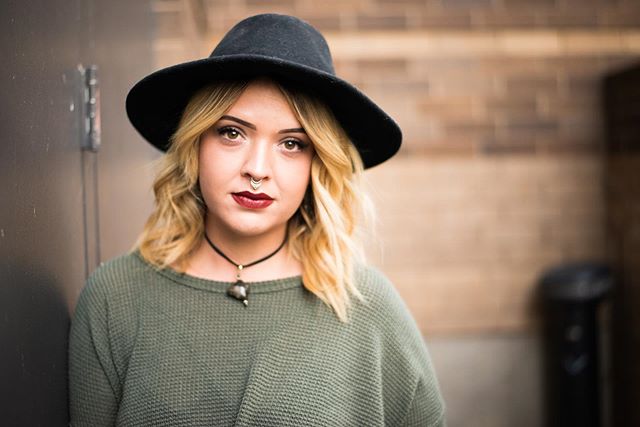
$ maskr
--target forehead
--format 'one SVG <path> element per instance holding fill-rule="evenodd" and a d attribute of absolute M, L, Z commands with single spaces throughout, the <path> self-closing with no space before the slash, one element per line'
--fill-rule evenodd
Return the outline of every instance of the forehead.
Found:
<path fill-rule="evenodd" d="M 256 124 L 262 123 L 282 125 L 284 127 L 300 127 L 299 123 L 291 107 L 278 86 L 273 81 L 265 79 L 259 79 L 249 83 L 241 95 L 225 114 L 229 114 Z"/>

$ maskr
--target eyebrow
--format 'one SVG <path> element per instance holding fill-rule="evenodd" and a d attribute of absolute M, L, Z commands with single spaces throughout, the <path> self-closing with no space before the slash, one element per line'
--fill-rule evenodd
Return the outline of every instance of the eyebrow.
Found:
<path fill-rule="evenodd" d="M 236 122 L 245 126 L 251 129 L 255 130 L 257 129 L 255 125 L 243 120 L 233 116 L 228 115 L 224 115 L 220 117 L 221 120 L 224 119 Z M 277 132 L 280 134 L 289 133 L 302 133 L 306 134 L 306 131 L 302 128 L 289 128 L 287 129 L 283 129 Z"/>

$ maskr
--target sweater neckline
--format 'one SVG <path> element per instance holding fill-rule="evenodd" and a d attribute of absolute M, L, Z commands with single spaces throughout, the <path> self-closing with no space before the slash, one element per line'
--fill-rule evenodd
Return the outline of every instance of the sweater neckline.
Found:
<path fill-rule="evenodd" d="M 170 267 L 160 269 L 154 266 L 144 259 L 137 249 L 133 252 L 139 260 L 148 268 L 165 277 L 179 284 L 186 286 L 211 292 L 217 292 L 226 293 L 228 288 L 235 282 L 213 280 L 199 277 L 177 271 Z M 302 286 L 302 279 L 300 275 L 277 279 L 261 281 L 244 282 L 250 286 L 252 295 L 253 294 L 281 291 Z"/>

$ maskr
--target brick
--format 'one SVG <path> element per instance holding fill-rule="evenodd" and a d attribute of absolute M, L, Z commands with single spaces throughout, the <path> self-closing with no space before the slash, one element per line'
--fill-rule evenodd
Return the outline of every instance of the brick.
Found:
<path fill-rule="evenodd" d="M 305 19 L 315 15 L 320 16 L 331 16 L 350 17 L 354 14 L 372 9 L 372 5 L 370 0 L 323 0 L 320 5 L 316 0 L 297 0 L 295 5 L 297 12 L 302 14 L 306 17 Z"/>
<path fill-rule="evenodd" d="M 206 0 L 206 2 L 207 6 L 211 6 L 213 10 L 219 10 L 219 8 L 221 8 L 230 7 L 233 3 L 237 3 L 237 1 L 233 0 Z"/>
<path fill-rule="evenodd" d="M 503 7 L 509 11 L 514 10 L 552 10 L 557 8 L 558 0 L 534 0 L 536 1 L 528 0 L 501 0 Z"/>
<path fill-rule="evenodd" d="M 425 6 L 425 0 L 375 0 L 372 2 L 376 5 L 380 5 L 384 7 L 387 6 L 394 6 L 395 9 L 410 6 Z"/>
<path fill-rule="evenodd" d="M 365 80 L 373 78 L 377 80 L 387 81 L 391 79 L 398 82 L 407 82 L 407 60 L 401 59 L 380 59 L 372 60 L 363 59 L 355 61 L 358 68 L 358 72 L 361 78 Z"/>
<path fill-rule="evenodd" d="M 516 140 L 508 140 L 493 138 L 489 138 L 481 140 L 477 146 L 477 153 L 484 155 L 530 155 L 536 153 L 536 144 L 534 140 L 521 138 Z"/>
<path fill-rule="evenodd" d="M 550 207 L 552 206 L 556 209 L 563 211 L 563 216 L 559 222 L 565 222 L 575 224 L 577 220 L 574 218 L 587 217 L 594 215 L 601 217 L 603 213 L 603 208 L 604 196 L 602 188 L 585 189 L 576 184 L 563 191 L 557 191 L 552 184 L 542 192 L 541 197 Z M 557 183 L 554 185 L 563 185 Z M 589 184 L 583 184 L 584 187 Z"/>
<path fill-rule="evenodd" d="M 451 119 L 442 123 L 442 126 L 447 135 L 472 135 L 476 136 L 480 135 L 485 136 L 493 136 L 495 132 L 495 126 L 492 120 L 457 120 Z"/>
<path fill-rule="evenodd" d="M 480 69 L 478 62 L 474 59 L 469 57 L 461 58 L 424 58 L 414 59 L 409 65 L 408 71 L 415 78 L 427 80 L 433 80 L 437 79 L 446 81 L 448 79 L 455 81 L 464 79 L 464 77 L 471 78 L 475 81 L 479 80 L 476 76 L 481 75 L 484 70 Z"/>
<path fill-rule="evenodd" d="M 473 21 L 474 27 L 491 28 L 531 28 L 536 26 L 536 15 L 534 11 L 513 10 L 509 11 L 503 10 L 494 10 L 490 11 L 478 11 L 473 13 Z"/>
<path fill-rule="evenodd" d="M 538 111 L 538 106 L 537 97 L 530 95 L 521 95 L 510 94 L 502 96 L 490 96 L 482 99 L 488 116 L 493 116 L 499 114 L 515 114 L 519 116 L 536 116 Z"/>
<path fill-rule="evenodd" d="M 459 9 L 459 8 L 467 10 L 474 9 L 491 9 L 494 4 L 494 0 L 442 0 L 442 7 L 445 9 Z"/>
<path fill-rule="evenodd" d="M 416 101 L 415 105 L 419 113 L 431 117 L 441 118 L 466 119 L 472 119 L 476 109 L 473 97 L 461 95 L 462 96 L 452 96 L 448 97 L 444 96 L 436 97 L 422 97 Z"/>
<path fill-rule="evenodd" d="M 583 141 L 565 137 L 563 138 L 559 137 L 552 140 L 547 140 L 541 139 L 537 141 L 538 151 L 539 155 L 552 155 L 556 156 L 561 155 L 565 157 L 584 155 L 601 155 L 603 151 L 602 147 L 595 141 Z"/>
<path fill-rule="evenodd" d="M 621 0 L 614 6 L 601 11 L 601 21 L 603 25 L 611 27 L 634 27 L 636 28 L 640 27 L 640 5 L 637 1 L 631 0 Z"/>
<path fill-rule="evenodd" d="M 601 33 L 595 38 L 591 32 L 585 31 L 567 33 L 563 38 L 562 45 L 565 50 L 574 54 L 619 54 L 625 52 L 625 47 L 619 32 L 611 31 L 605 33 Z"/>
<path fill-rule="evenodd" d="M 578 93 L 574 91 L 571 95 L 567 91 L 563 91 L 563 93 L 549 96 L 542 95 L 536 96 L 537 110 L 540 116 L 545 117 L 555 117 L 561 120 L 564 116 L 576 114 L 590 113 L 591 114 L 600 114 L 601 108 L 601 101 L 598 92 L 592 91 L 587 91 Z M 602 118 L 598 118 L 595 122 L 600 122 Z"/>
<path fill-rule="evenodd" d="M 492 96 L 500 92 L 500 88 L 496 84 L 494 79 L 478 76 L 474 76 L 470 75 L 465 79 L 463 75 L 459 77 L 451 75 L 451 78 L 433 76 L 428 80 L 431 88 L 430 93 L 434 96 L 457 96 L 470 95 L 475 97 Z"/>
<path fill-rule="evenodd" d="M 359 70 L 355 61 L 350 60 L 341 58 L 334 58 L 334 67 L 337 75 L 355 85 L 359 80 Z"/>
<path fill-rule="evenodd" d="M 640 25 L 640 11 L 636 10 L 616 10 L 612 11 L 608 10 L 599 14 L 599 23 L 601 27 L 618 28 L 632 28 L 637 29 Z"/>
<path fill-rule="evenodd" d="M 551 72 L 559 74 L 580 77 L 584 77 L 595 76 L 603 74 L 608 69 L 612 66 L 607 64 L 607 59 L 598 53 L 594 55 L 586 55 L 565 57 L 565 56 L 541 58 L 537 58 L 535 62 Z"/>
<path fill-rule="evenodd" d="M 297 15 L 296 7 L 295 6 L 295 2 L 282 1 L 284 2 L 277 2 L 267 6 L 261 4 L 247 5 L 244 9 L 244 13 L 240 16 L 233 19 L 225 18 L 225 22 L 230 23 L 232 26 L 245 17 L 265 13 L 274 13 L 290 15 Z"/>
<path fill-rule="evenodd" d="M 552 75 L 555 70 L 546 63 L 546 57 L 532 59 L 524 57 L 519 57 L 515 58 L 502 55 L 496 55 L 478 58 L 478 71 L 484 73 L 490 73 L 497 76 L 504 77 L 522 77 L 526 76 L 530 78 L 542 77 Z"/>
<path fill-rule="evenodd" d="M 565 12 L 551 11 L 542 13 L 538 18 L 538 24 L 560 29 L 579 28 L 594 28 L 601 25 L 601 19 L 598 10 L 594 8 L 582 7 Z"/>
<path fill-rule="evenodd" d="M 506 131 L 507 135 L 510 132 L 531 132 L 531 134 L 535 134 L 539 132 L 546 134 L 555 134 L 559 128 L 558 120 L 541 118 L 528 114 L 518 114 L 513 111 L 509 111 L 500 115 L 497 124 L 498 127 Z"/>
<path fill-rule="evenodd" d="M 374 78 L 366 75 L 362 77 L 367 79 L 362 86 L 367 94 L 373 97 L 378 97 L 387 99 L 391 102 L 400 102 L 405 103 L 409 102 L 414 98 L 422 97 L 427 95 L 432 91 L 428 81 L 422 80 L 402 79 L 400 75 L 395 75 L 385 78 Z"/>
<path fill-rule="evenodd" d="M 571 136 L 586 141 L 591 141 L 595 138 L 602 139 L 603 133 L 603 125 L 598 111 L 583 110 L 564 114 L 558 118 L 560 134 L 562 136 Z"/>
<path fill-rule="evenodd" d="M 435 138 L 431 138 L 427 141 L 422 141 L 411 139 L 407 140 L 407 148 L 412 156 L 416 155 L 430 157 L 447 157 L 451 156 L 456 158 L 473 156 L 475 152 L 474 146 L 475 138 L 469 137 L 446 137 L 445 139 Z"/>
<path fill-rule="evenodd" d="M 506 93 L 510 94 L 517 94 L 521 96 L 528 94 L 553 93 L 558 91 L 557 79 L 553 76 L 544 76 L 540 77 L 508 77 L 506 80 Z"/>
<path fill-rule="evenodd" d="M 303 16 L 303 20 L 304 19 L 317 29 L 322 32 L 327 31 L 333 31 L 341 29 L 342 23 L 340 16 L 336 15 L 329 15 L 323 16 L 313 15 L 311 16 Z"/>
<path fill-rule="evenodd" d="M 282 7 L 287 8 L 293 10 L 296 3 L 296 0 L 243 0 L 248 8 L 263 7 L 261 8 Z"/>
<path fill-rule="evenodd" d="M 544 29 L 546 30 L 528 31 L 518 31 L 516 30 L 507 32 L 499 40 L 499 45 L 501 48 L 501 53 L 512 56 L 518 56 L 526 58 L 535 58 L 558 55 L 563 53 L 562 49 L 563 33 Z"/>
<path fill-rule="evenodd" d="M 398 15 L 383 15 L 359 14 L 356 18 L 356 27 L 363 30 L 380 29 L 391 29 L 395 30 L 407 28 L 407 18 L 404 14 Z"/>
<path fill-rule="evenodd" d="M 452 12 L 448 13 L 424 11 L 417 21 L 417 25 L 421 28 L 426 29 L 441 29 L 445 28 L 450 29 L 469 29 L 472 25 L 472 11 L 461 11 L 453 13 Z"/>

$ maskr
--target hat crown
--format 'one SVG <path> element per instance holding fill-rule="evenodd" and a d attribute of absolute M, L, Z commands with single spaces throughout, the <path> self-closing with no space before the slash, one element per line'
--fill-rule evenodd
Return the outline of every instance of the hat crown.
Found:
<path fill-rule="evenodd" d="M 334 75 L 335 73 L 329 48 L 323 36 L 312 26 L 298 18 L 290 16 L 275 14 L 262 14 L 247 18 L 235 25 L 223 38 L 213 51 L 209 57 L 258 55 L 295 63 L 312 68 Z"/>

